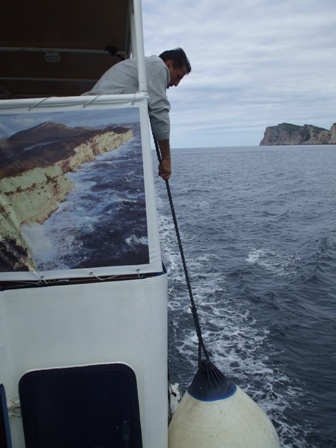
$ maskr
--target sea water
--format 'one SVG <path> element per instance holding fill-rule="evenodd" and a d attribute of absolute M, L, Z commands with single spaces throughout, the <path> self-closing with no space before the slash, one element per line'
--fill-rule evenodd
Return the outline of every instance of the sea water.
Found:
<path fill-rule="evenodd" d="M 173 171 L 170 186 L 194 297 L 197 307 L 205 344 L 213 363 L 250 395 L 271 418 L 278 432 L 283 448 L 336 448 L 336 146 L 288 146 L 284 147 L 262 147 L 181 149 L 172 151 Z M 141 212 L 143 208 L 142 169 L 138 134 L 135 139 L 122 146 L 119 151 L 109 153 L 68 176 L 77 186 L 77 194 L 70 192 L 67 199 L 41 228 L 26 229 L 32 239 L 38 239 L 35 256 L 43 269 L 52 269 L 56 266 L 75 267 L 79 252 L 92 261 L 92 248 L 105 247 L 106 231 L 120 231 L 113 223 L 124 222 L 122 213 L 134 217 L 137 223 L 121 230 L 128 244 L 113 248 L 114 257 L 132 257 L 146 246 L 146 225 Z M 169 368 L 172 381 L 179 382 L 183 391 L 187 388 L 197 370 L 197 339 L 190 309 L 189 298 L 164 181 L 156 176 L 158 214 L 162 255 L 169 274 Z M 56 238 L 58 251 L 50 250 L 50 234 Z M 123 196 L 117 194 L 119 183 L 128 186 Z M 97 264 L 106 263 L 98 250 Z M 75 239 L 67 227 L 81 234 Z M 152 168 L 157 172 L 157 163 L 154 159 Z M 129 247 L 129 255 L 122 251 Z M 61 222 L 64 234 L 59 231 Z M 106 174 L 113 170 L 113 177 Z M 82 241 L 91 243 L 83 246 Z"/>
<path fill-rule="evenodd" d="M 278 432 L 283 448 L 336 448 L 336 146 L 284 146 L 280 147 L 249 147 L 182 149 L 172 151 L 173 169 L 170 185 L 189 274 L 206 347 L 214 364 L 250 395 L 271 418 Z M 169 352 L 171 377 L 185 390 L 197 369 L 197 341 L 191 313 L 188 293 L 164 182 L 157 178 L 159 220 L 163 258 L 169 273 Z"/>

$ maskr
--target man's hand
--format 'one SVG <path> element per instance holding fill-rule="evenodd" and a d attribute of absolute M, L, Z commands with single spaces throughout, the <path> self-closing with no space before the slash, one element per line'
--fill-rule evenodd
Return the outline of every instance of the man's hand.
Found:
<path fill-rule="evenodd" d="M 170 150 L 170 146 L 169 139 L 165 139 L 167 140 L 159 140 L 158 142 L 162 158 L 159 167 L 159 175 L 165 180 L 169 180 L 169 179 L 171 175 L 171 163 Z"/>
<path fill-rule="evenodd" d="M 162 159 L 162 160 L 159 166 L 158 165 L 159 172 L 159 176 L 160 176 L 165 180 L 169 180 L 171 173 L 171 163 L 170 159 Z"/>

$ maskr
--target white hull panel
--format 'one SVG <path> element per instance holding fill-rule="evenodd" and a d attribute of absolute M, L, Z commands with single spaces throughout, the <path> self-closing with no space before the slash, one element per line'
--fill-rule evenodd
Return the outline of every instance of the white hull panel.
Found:
<path fill-rule="evenodd" d="M 128 363 L 136 373 L 139 397 L 140 411 L 144 448 L 163 448 L 167 446 L 167 332 L 161 330 L 167 327 L 167 275 L 164 274 L 144 279 L 11 290 L 0 292 L 0 380 L 6 389 L 14 448 L 24 448 L 21 418 L 16 416 L 15 403 L 19 402 L 18 391 L 18 382 L 26 371 L 46 368 L 116 362 Z"/>

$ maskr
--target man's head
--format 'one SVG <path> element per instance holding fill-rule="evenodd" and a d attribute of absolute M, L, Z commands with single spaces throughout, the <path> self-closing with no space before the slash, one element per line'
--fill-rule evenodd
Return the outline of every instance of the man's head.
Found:
<path fill-rule="evenodd" d="M 169 70 L 171 79 L 167 87 L 177 86 L 183 77 L 187 74 L 191 72 L 191 66 L 189 61 L 185 53 L 182 48 L 176 48 L 178 49 L 168 50 L 160 54 L 160 58 L 164 61 L 167 66 Z"/>

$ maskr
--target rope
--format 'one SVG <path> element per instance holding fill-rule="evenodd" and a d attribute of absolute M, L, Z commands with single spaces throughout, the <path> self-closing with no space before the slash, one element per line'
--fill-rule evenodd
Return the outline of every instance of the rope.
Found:
<path fill-rule="evenodd" d="M 165 180 L 168 197 L 177 238 L 180 253 L 184 272 L 187 286 L 189 292 L 189 296 L 191 305 L 191 310 L 198 340 L 198 362 L 200 366 L 202 359 L 202 349 L 204 355 L 207 360 L 209 360 L 209 356 L 205 346 L 202 333 L 196 306 L 194 299 L 190 280 L 189 276 L 186 262 L 181 238 L 172 197 L 169 181 Z M 157 140 L 154 137 L 155 146 L 158 159 L 159 163 L 161 163 L 162 158 Z"/>

